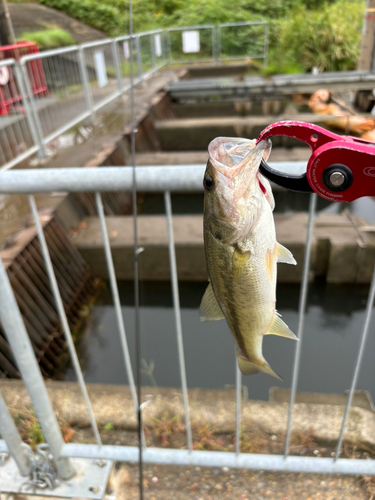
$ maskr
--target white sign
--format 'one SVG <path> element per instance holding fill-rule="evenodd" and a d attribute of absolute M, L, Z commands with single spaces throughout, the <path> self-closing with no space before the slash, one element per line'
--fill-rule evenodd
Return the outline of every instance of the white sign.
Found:
<path fill-rule="evenodd" d="M 99 88 L 103 88 L 104 87 L 108 84 L 108 80 L 106 70 L 104 55 L 103 51 L 97 51 L 94 53 L 94 57 L 96 70 L 97 79 Z"/>
<path fill-rule="evenodd" d="M 124 57 L 127 59 L 131 58 L 130 57 L 130 55 L 129 42 L 127 41 L 126 40 L 123 44 Z"/>
<path fill-rule="evenodd" d="M 162 55 L 162 49 L 161 38 L 160 34 L 156 34 L 154 37 L 155 49 L 155 53 L 157 57 L 161 57 Z"/>
<path fill-rule="evenodd" d="M 196 53 L 200 52 L 200 40 L 199 31 L 195 30 L 190 30 L 188 31 L 183 31 L 182 34 L 182 38 L 183 52 L 186 53 Z"/>
<path fill-rule="evenodd" d="M 0 85 L 3 86 L 7 85 L 9 81 L 10 75 L 8 67 L 4 66 L 0 68 Z"/>

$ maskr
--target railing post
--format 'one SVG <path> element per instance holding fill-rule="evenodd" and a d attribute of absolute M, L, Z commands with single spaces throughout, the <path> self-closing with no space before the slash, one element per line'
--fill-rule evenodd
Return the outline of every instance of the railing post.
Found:
<path fill-rule="evenodd" d="M 121 96 L 123 96 L 124 90 L 121 72 L 120 61 L 120 59 L 118 49 L 118 44 L 116 39 L 112 39 L 112 49 L 113 59 L 115 67 L 116 77 L 117 84 L 120 95 Z"/>
<path fill-rule="evenodd" d="M 12 417 L 11 416 L 1 393 L 0 394 L 0 433 L 4 439 L 11 455 L 15 461 L 22 476 L 26 476 L 30 474 L 30 465 L 25 450 L 23 446 L 23 442 L 20 436 Z"/>
<path fill-rule="evenodd" d="M 90 112 L 92 120 L 93 122 L 95 119 L 95 112 L 89 82 L 89 80 L 85 63 L 84 49 L 80 46 L 78 50 L 78 54 L 79 66 L 82 82 L 87 110 Z"/>
<path fill-rule="evenodd" d="M 139 38 L 136 34 L 130 39 L 131 45 L 131 50 L 133 50 L 135 46 L 136 53 L 136 57 L 137 71 L 140 83 L 141 82 L 143 82 L 142 58 L 141 54 L 141 50 Z"/>
<path fill-rule="evenodd" d="M 241 386 L 242 380 L 242 375 L 240 370 L 238 366 L 237 358 L 237 354 L 236 354 L 235 358 L 236 368 L 235 393 L 236 391 L 236 455 L 239 455 L 241 451 L 241 400 L 242 384 Z"/>
<path fill-rule="evenodd" d="M 35 121 L 35 117 L 29 105 L 25 88 L 22 72 L 18 63 L 16 61 L 13 66 L 14 70 L 17 84 L 19 91 L 21 95 L 23 105 L 25 112 L 25 117 L 27 122 L 31 137 L 33 141 L 34 145 L 38 147 L 39 151 L 42 151 L 43 147 L 42 141 L 37 132 Z"/>
<path fill-rule="evenodd" d="M 284 454 L 284 458 L 287 459 L 289 453 L 289 449 L 291 437 L 293 411 L 294 407 L 297 390 L 300 363 L 302 348 L 302 341 L 304 332 L 305 316 L 307 299 L 308 285 L 308 280 L 310 267 L 312 244 L 312 238 L 314 227 L 314 221 L 316 209 L 317 197 L 315 193 L 310 194 L 309 214 L 306 237 L 305 250 L 303 265 L 302 279 L 300 291 L 299 304 L 299 311 L 298 330 L 297 335 L 299 342 L 296 342 L 294 358 L 292 380 L 290 394 L 290 400 L 289 404 Z"/>
<path fill-rule="evenodd" d="M 171 64 L 172 62 L 171 42 L 170 39 L 170 31 L 166 30 L 166 46 L 167 48 L 166 53 L 167 51 L 168 64 Z"/>
<path fill-rule="evenodd" d="M 51 453 L 55 461 L 56 467 L 61 478 L 67 479 L 74 475 L 74 470 L 69 459 L 61 456 L 64 441 L 45 386 L 36 358 L 17 303 L 6 271 L 0 257 L 0 317 L 3 328 L 16 360 L 19 369 L 35 410 Z"/>
<path fill-rule="evenodd" d="M 269 41 L 269 26 L 268 21 L 265 25 L 265 37 L 264 50 L 263 65 L 265 68 L 268 64 L 268 59 Z"/>
<path fill-rule="evenodd" d="M 33 95 L 26 64 L 21 57 L 20 63 L 20 67 L 25 87 L 25 101 L 29 99 L 30 106 L 34 124 L 36 131 L 36 135 L 34 132 L 34 138 L 38 137 L 37 141 L 39 146 L 38 158 L 42 159 L 47 157 L 46 147 L 44 143 L 44 139 L 43 130 L 41 124 Z"/>
<path fill-rule="evenodd" d="M 152 62 L 152 71 L 155 71 L 156 65 L 156 61 L 155 44 L 155 38 L 154 40 L 155 35 L 154 34 L 150 34 L 150 43 Z"/>
<path fill-rule="evenodd" d="M 173 227 L 172 209 L 170 192 L 166 191 L 164 194 L 165 209 L 166 213 L 168 238 L 169 256 L 171 279 L 173 302 L 175 321 L 180 373 L 184 407 L 187 441 L 188 448 L 191 453 L 192 450 L 192 433 L 190 419 L 188 399 L 188 393 L 184 351 L 182 330 L 181 313 L 178 282 L 177 267 L 174 238 Z"/>
<path fill-rule="evenodd" d="M 212 59 L 213 61 L 217 60 L 217 43 L 216 28 L 213 24 L 212 27 Z"/>
<path fill-rule="evenodd" d="M 217 62 L 221 61 L 221 30 L 220 25 L 216 27 L 216 60 Z"/>

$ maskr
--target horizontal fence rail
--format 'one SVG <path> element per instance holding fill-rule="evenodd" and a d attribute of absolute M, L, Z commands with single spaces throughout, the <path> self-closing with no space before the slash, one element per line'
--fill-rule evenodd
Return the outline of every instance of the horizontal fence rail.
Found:
<path fill-rule="evenodd" d="M 0 173 L 0 194 L 39 193 L 48 193 L 54 191 L 67 192 L 97 192 L 130 191 L 132 184 L 132 170 L 128 167 L 91 168 L 89 177 L 86 168 L 73 168 L 56 169 L 30 170 L 15 170 Z M 169 166 L 145 166 L 136 168 L 136 179 L 138 191 L 148 192 L 183 191 L 203 191 L 203 175 L 206 165 L 184 165 L 183 167 Z M 291 166 L 291 162 L 269 162 L 270 166 L 281 171 Z M 306 162 L 298 161 L 292 163 L 296 172 L 306 166 Z"/>
<path fill-rule="evenodd" d="M 91 125 L 99 111 L 123 95 L 130 87 L 130 51 L 133 52 L 133 62 L 134 84 L 138 84 L 167 64 L 261 58 L 266 65 L 268 50 L 268 24 L 264 21 L 218 25 L 204 25 L 153 30 L 136 34 L 132 37 L 122 36 L 41 52 L 34 50 L 26 56 L 24 48 L 17 63 L 13 58 L 0 62 L 0 70 L 5 83 L 0 86 L 0 170 L 10 169 L 35 155 L 37 161 L 49 157 L 48 145 L 52 151 L 58 147 L 61 136 L 81 124 Z"/>
<path fill-rule="evenodd" d="M 116 315 L 118 333 L 120 337 L 127 377 L 124 383 L 129 383 L 135 412 L 139 409 L 127 341 L 126 326 L 127 318 L 122 315 L 111 249 L 102 202 L 101 193 L 117 191 L 132 191 L 132 169 L 128 167 L 91 168 L 89 176 L 87 169 L 75 168 L 66 169 L 18 170 L 0 172 L 0 194 L 27 193 L 36 225 L 51 286 L 78 379 L 97 444 L 63 444 L 60 428 L 52 408 L 10 281 L 9 275 L 0 258 L 0 315 L 3 329 L 11 346 L 51 453 L 58 470 L 61 484 L 74 484 L 74 478 L 67 482 L 66 478 L 71 478 L 80 460 L 88 460 L 93 467 L 92 459 L 103 461 L 136 461 L 139 456 L 139 448 L 132 446 L 103 445 L 73 342 L 71 338 L 54 269 L 33 195 L 38 193 L 55 192 L 94 192 L 100 224 Z M 175 326 L 186 430 L 187 449 L 148 448 L 143 436 L 143 460 L 148 463 L 189 465 L 217 467 L 224 466 L 258 470 L 302 472 L 375 475 L 375 460 L 339 458 L 347 419 L 355 390 L 371 319 L 375 294 L 375 270 L 373 276 L 367 304 L 363 329 L 346 407 L 343 418 L 335 456 L 331 458 L 292 456 L 289 448 L 295 395 L 297 390 L 307 295 L 312 240 L 316 203 L 316 194 L 311 195 L 299 308 L 299 325 L 298 330 L 300 341 L 296 345 L 289 411 L 286 423 L 285 455 L 251 454 L 241 453 L 241 375 L 236 366 L 235 416 L 236 440 L 234 453 L 213 451 L 199 451 L 193 450 L 181 317 L 170 192 L 202 192 L 203 165 L 191 165 L 183 167 L 136 167 L 137 191 L 163 192 L 164 196 L 171 278 L 171 291 L 175 316 Z M 10 415 L 0 395 L 0 413 L 3 417 L 1 427 L 0 452 L 12 454 L 21 474 L 29 474 L 28 462 L 24 460 L 21 440 L 17 430 L 10 420 Z M 286 165 L 280 162 L 270 165 L 280 170 Z M 295 170 L 300 169 L 304 162 L 294 162 Z M 40 493 L 38 486 L 34 484 L 34 493 Z"/>

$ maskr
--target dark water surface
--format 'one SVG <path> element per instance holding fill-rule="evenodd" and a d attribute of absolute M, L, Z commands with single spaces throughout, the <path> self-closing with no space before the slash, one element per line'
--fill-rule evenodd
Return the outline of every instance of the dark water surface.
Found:
<path fill-rule="evenodd" d="M 349 388 L 363 326 L 368 286 L 337 286 L 315 283 L 310 286 L 302 351 L 299 391 L 342 393 Z M 235 384 L 235 351 L 234 344 L 225 321 L 200 323 L 198 309 L 206 284 L 202 283 L 180 283 L 182 322 L 188 383 L 189 387 L 222 388 L 227 384 Z M 179 387 L 180 383 L 174 319 L 170 283 L 141 283 L 141 323 L 142 357 L 149 366 L 152 361 L 155 365 L 153 376 L 159 386 Z M 109 293 L 104 293 L 101 302 L 93 308 L 86 334 L 82 341 L 80 351 L 86 382 L 119 384 L 127 383 L 114 310 Z M 290 387 L 291 381 L 295 343 L 291 340 L 267 335 L 264 339 L 264 355 L 273 368 L 284 377 L 284 383 L 261 373 L 251 377 L 243 377 L 243 382 L 248 388 L 250 398 L 267 400 L 270 386 Z M 280 285 L 277 289 L 277 306 L 285 322 L 297 333 L 299 285 Z M 375 399 L 375 325 L 370 330 L 357 389 L 368 389 Z M 132 283 L 121 282 L 120 289 L 122 308 L 133 366 L 135 362 L 133 291 Z M 65 380 L 75 380 L 74 372 L 70 368 L 66 374 Z M 151 377 L 143 374 L 143 384 L 152 385 Z"/>
<path fill-rule="evenodd" d="M 349 388 L 364 322 L 364 316 L 369 286 L 335 286 L 322 283 L 312 283 L 309 290 L 298 391 L 342 393 Z M 227 384 L 233 385 L 235 380 L 235 350 L 233 341 L 225 321 L 200 323 L 198 310 L 206 283 L 180 283 L 181 312 L 188 383 L 189 387 L 222 388 Z M 142 358 L 147 365 L 154 363 L 153 377 L 159 386 L 180 387 L 180 381 L 171 287 L 169 283 L 146 283 L 141 281 L 141 326 Z M 82 340 L 80 353 L 87 382 L 122 384 L 127 381 L 112 300 L 107 291 L 92 311 L 86 334 Z M 266 336 L 262 345 L 267 362 L 284 378 L 284 383 L 262 373 L 249 377 L 243 377 L 243 382 L 248 388 L 250 398 L 267 400 L 269 388 L 273 386 L 290 387 L 295 346 L 295 342 L 274 336 Z M 277 308 L 290 328 L 297 334 L 298 322 L 298 306 L 300 286 L 282 284 L 277 287 Z M 350 204 L 331 203 L 319 198 L 317 208 L 319 212 L 339 213 L 346 210 L 363 218 L 370 223 L 375 223 L 375 202 L 373 198 L 362 198 Z M 370 329 L 357 388 L 369 390 L 375 400 L 375 323 Z M 123 315 L 134 369 L 135 355 L 133 292 L 133 284 L 119 283 Z M 309 195 L 288 192 L 275 192 L 276 212 L 289 213 L 308 211 Z M 202 213 L 203 194 L 174 194 L 172 198 L 173 211 L 177 214 Z M 163 195 L 143 195 L 140 209 L 141 213 L 164 213 Z M 143 374 L 143 384 L 152 386 L 152 376 Z M 65 379 L 75 380 L 72 370 L 68 369 Z M 140 257 L 140 275 L 142 279 L 142 261 Z"/>

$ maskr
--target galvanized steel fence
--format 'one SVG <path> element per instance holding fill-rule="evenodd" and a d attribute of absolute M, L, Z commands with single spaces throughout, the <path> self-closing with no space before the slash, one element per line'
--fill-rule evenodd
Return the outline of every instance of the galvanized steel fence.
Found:
<path fill-rule="evenodd" d="M 106 39 L 74 46 L 21 56 L 18 62 L 13 59 L 0 62 L 0 68 L 7 77 L 0 85 L 0 99 L 8 114 L 0 115 L 0 170 L 7 170 L 35 155 L 40 159 L 48 158 L 48 145 L 74 127 L 83 123 L 92 123 L 97 112 L 124 94 L 130 87 L 130 50 L 133 50 L 134 84 L 138 83 L 167 64 L 251 58 L 261 58 L 266 65 L 268 49 L 268 25 L 265 21 L 230 24 L 171 28 L 140 33 L 134 35 L 132 44 L 129 36 Z"/>
<path fill-rule="evenodd" d="M 114 267 L 102 202 L 102 193 L 117 191 L 130 192 L 132 188 L 132 168 L 111 167 L 103 169 L 92 169 L 88 177 L 86 169 L 21 170 L 0 172 L 0 194 L 27 194 L 43 255 L 51 287 L 75 371 L 96 440 L 96 444 L 65 444 L 57 421 L 7 273 L 0 259 L 0 318 L 45 437 L 48 448 L 40 446 L 35 454 L 24 446 L 4 401 L 0 395 L 0 431 L 3 439 L 0 443 L 0 483 L 3 492 L 23 491 L 46 495 L 100 498 L 109 473 L 111 460 L 137 461 L 139 453 L 138 447 L 103 445 L 67 320 L 51 259 L 51 250 L 48 246 L 34 197 L 34 193 L 65 192 L 94 192 L 104 246 L 104 250 L 127 376 L 123 383 L 129 383 L 135 411 L 139 410 L 137 396 L 127 342 L 126 325 L 121 309 Z M 290 455 L 290 440 L 302 345 L 312 238 L 317 195 L 311 194 L 299 308 L 298 336 L 300 340 L 296 345 L 289 410 L 286 426 L 285 455 L 255 454 L 241 453 L 241 375 L 237 367 L 236 382 L 236 449 L 234 453 L 193 450 L 180 309 L 177 269 L 173 233 L 170 191 L 201 192 L 204 166 L 172 167 L 136 167 L 137 188 L 141 192 L 163 192 L 164 196 L 176 333 L 186 429 L 187 449 L 148 448 L 143 441 L 143 461 L 150 463 L 236 467 L 261 470 L 375 475 L 375 460 L 340 458 L 345 429 L 368 335 L 375 294 L 375 271 L 372 277 L 364 324 L 348 398 L 342 421 L 335 454 L 332 458 L 294 456 Z"/>

